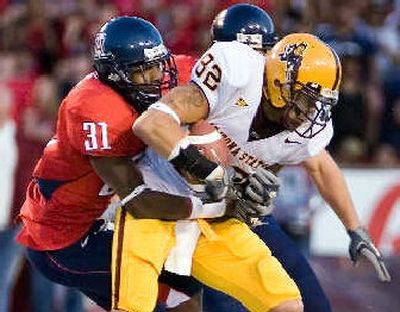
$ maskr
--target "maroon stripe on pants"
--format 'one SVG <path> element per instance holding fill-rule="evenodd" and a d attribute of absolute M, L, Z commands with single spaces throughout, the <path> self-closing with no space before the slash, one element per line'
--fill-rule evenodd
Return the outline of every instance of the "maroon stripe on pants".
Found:
<path fill-rule="evenodd" d="M 115 289 L 114 296 L 114 305 L 113 309 L 118 309 L 119 299 L 120 278 L 121 272 L 121 264 L 122 256 L 123 242 L 125 225 L 126 217 L 126 211 L 125 209 L 121 209 L 121 216 L 119 222 L 117 246 L 117 250 L 116 263 L 115 270 L 116 270 L 115 274 L 114 289 Z"/>

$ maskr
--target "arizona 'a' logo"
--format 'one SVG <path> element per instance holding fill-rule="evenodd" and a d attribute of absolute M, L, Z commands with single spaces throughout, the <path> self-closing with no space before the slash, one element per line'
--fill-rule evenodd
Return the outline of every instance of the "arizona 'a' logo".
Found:
<path fill-rule="evenodd" d="M 285 46 L 283 53 L 279 54 L 281 62 L 286 62 L 286 71 L 285 75 L 286 81 L 296 81 L 299 67 L 300 68 L 304 53 L 308 46 L 306 42 L 300 42 L 291 44 Z"/>
<path fill-rule="evenodd" d="M 107 56 L 105 52 L 104 43 L 105 45 L 105 33 L 97 33 L 95 37 L 94 48 L 94 57 L 97 58 L 101 58 Z"/>

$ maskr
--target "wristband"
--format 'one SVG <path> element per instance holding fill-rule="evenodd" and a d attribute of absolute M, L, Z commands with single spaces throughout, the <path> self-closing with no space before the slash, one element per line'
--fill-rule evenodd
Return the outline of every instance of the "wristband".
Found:
<path fill-rule="evenodd" d="M 180 119 L 178 115 L 171 107 L 164 103 L 160 101 L 157 102 L 149 106 L 147 110 L 158 110 L 168 115 L 173 119 L 180 125 L 181 123 Z"/>
<path fill-rule="evenodd" d="M 226 211 L 226 205 L 225 201 L 203 204 L 203 203 L 199 198 L 192 196 L 191 195 L 192 210 L 190 215 L 188 219 L 213 218 L 220 217 L 224 215 Z"/>

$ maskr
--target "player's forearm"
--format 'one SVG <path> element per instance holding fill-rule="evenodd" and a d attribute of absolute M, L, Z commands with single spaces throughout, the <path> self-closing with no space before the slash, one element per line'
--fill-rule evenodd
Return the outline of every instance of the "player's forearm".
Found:
<path fill-rule="evenodd" d="M 189 219 L 221 217 L 226 211 L 225 204 L 212 203 L 204 205 L 200 199 L 193 197 L 184 197 L 156 191 L 149 189 L 144 183 L 142 175 L 137 169 L 130 158 L 106 157 L 92 157 L 90 161 L 96 172 L 102 179 L 106 183 L 114 190 L 120 199 L 119 204 L 124 206 L 135 218 L 173 220 Z"/>
<path fill-rule="evenodd" d="M 132 200 L 128 202 L 125 206 L 128 212 L 132 214 L 135 218 L 144 219 L 180 220 L 186 219 L 190 216 L 192 209 L 191 199 L 187 197 L 177 196 L 150 190 L 148 189 Z"/>
<path fill-rule="evenodd" d="M 354 229 L 361 225 L 353 203 L 347 186 L 342 173 L 335 162 L 327 152 L 323 151 L 320 155 L 316 156 L 311 165 L 309 163 L 305 167 L 312 178 L 321 195 L 324 199 L 331 207 L 347 229 Z"/>
<path fill-rule="evenodd" d="M 160 111 L 154 110 L 150 110 L 137 119 L 133 126 L 133 130 L 136 136 L 137 136 L 147 145 L 155 150 L 158 154 L 167 159 L 172 152 L 177 143 L 187 135 L 177 122 L 168 115 Z"/>
<path fill-rule="evenodd" d="M 228 210 L 227 208 L 228 204 L 224 201 L 207 203 L 203 203 L 201 199 L 193 196 L 187 197 L 179 196 L 156 191 L 150 189 L 146 189 L 127 203 L 125 207 L 127 211 L 137 218 L 171 220 L 171 221 L 187 219 L 201 219 L 205 218 L 209 219 L 218 218 L 227 215 L 231 216 L 232 207 Z"/>
<path fill-rule="evenodd" d="M 140 171 L 136 168 L 134 163 L 130 157 L 91 157 L 90 162 L 96 173 L 109 187 L 111 187 L 120 198 L 123 198 L 131 193 L 133 189 L 144 183 L 142 175 Z"/>
<path fill-rule="evenodd" d="M 156 150 L 159 154 L 165 158 L 169 157 L 176 147 L 179 141 L 186 136 L 186 132 L 181 127 L 182 124 L 188 124 L 193 123 L 207 116 L 208 112 L 208 103 L 204 96 L 195 84 L 188 84 L 183 86 L 175 88 L 166 95 L 157 103 L 151 106 L 149 110 L 140 116 L 133 125 L 133 132 L 149 146 Z"/>

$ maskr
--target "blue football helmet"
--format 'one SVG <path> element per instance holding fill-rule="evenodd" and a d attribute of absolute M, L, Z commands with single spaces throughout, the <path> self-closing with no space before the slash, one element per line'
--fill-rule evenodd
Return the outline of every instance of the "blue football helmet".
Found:
<path fill-rule="evenodd" d="M 270 16 L 262 9 L 256 6 L 248 4 L 235 4 L 220 12 L 215 18 L 212 24 L 211 35 L 213 41 L 238 41 L 247 44 L 255 49 L 265 50 L 271 48 L 276 43 L 278 39 L 275 32 L 275 26 Z"/>
<path fill-rule="evenodd" d="M 146 110 L 148 106 L 157 101 L 162 95 L 163 91 L 175 87 L 177 83 L 177 71 L 173 57 L 164 44 L 160 33 L 150 22 L 138 17 L 123 16 L 112 19 L 102 26 L 100 30 L 96 35 L 93 49 L 94 67 L 98 75 L 100 80 L 107 84 L 115 90 L 140 112 Z M 131 78 L 134 73 L 141 73 L 144 78 L 144 71 L 155 66 L 159 66 L 164 74 L 161 80 L 138 83 L 133 82 Z"/>

